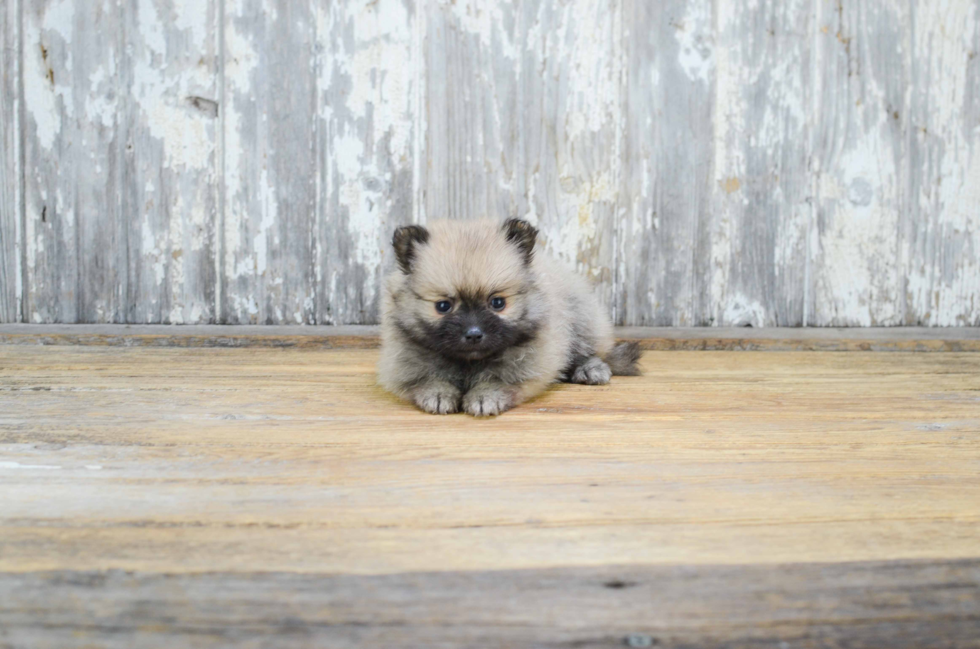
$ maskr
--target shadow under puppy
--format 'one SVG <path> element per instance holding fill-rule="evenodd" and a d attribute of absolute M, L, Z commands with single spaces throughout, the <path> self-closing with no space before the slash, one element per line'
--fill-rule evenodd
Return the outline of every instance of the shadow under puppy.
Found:
<path fill-rule="evenodd" d="M 387 277 L 382 310 L 382 352 L 378 370 L 380 385 L 399 396 L 410 400 L 428 413 L 447 414 L 463 410 L 475 416 L 495 416 L 534 396 L 556 381 L 586 384 L 607 384 L 611 375 L 636 375 L 640 350 L 635 343 L 614 344 L 612 326 L 585 280 L 534 250 L 537 230 L 525 221 L 514 219 L 501 223 L 493 221 L 441 221 L 427 227 L 405 226 L 396 230 L 393 241 L 398 269 Z"/>

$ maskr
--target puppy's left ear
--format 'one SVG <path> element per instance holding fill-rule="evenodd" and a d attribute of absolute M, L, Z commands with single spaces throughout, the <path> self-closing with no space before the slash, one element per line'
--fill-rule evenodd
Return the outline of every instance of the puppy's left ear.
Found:
<path fill-rule="evenodd" d="M 507 240 L 515 244 L 524 256 L 524 260 L 527 265 L 531 262 L 533 255 L 534 247 L 538 233 L 537 229 L 527 222 L 519 219 L 511 219 L 504 222 L 503 229 L 507 235 Z"/>
<path fill-rule="evenodd" d="M 413 225 L 400 227 L 395 232 L 393 238 L 393 245 L 398 265 L 404 274 L 411 274 L 413 263 L 416 257 L 416 247 L 427 243 L 429 239 L 429 233 L 427 229 L 421 226 Z"/>

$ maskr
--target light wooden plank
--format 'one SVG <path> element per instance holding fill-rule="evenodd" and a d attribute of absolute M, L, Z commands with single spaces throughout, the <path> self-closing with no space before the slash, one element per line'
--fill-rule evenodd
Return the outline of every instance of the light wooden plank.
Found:
<path fill-rule="evenodd" d="M 900 214 L 908 207 L 906 159 L 910 152 L 904 115 L 910 79 L 909 61 L 912 29 L 909 3 L 892 0 L 875 3 L 817 3 L 817 23 L 815 113 L 818 119 L 812 146 L 812 167 L 815 174 L 816 213 L 812 270 L 814 313 L 808 324 L 820 326 L 874 326 L 902 324 Z"/>
<path fill-rule="evenodd" d="M 187 647 L 250 646 L 358 648 L 368 646 L 399 647 L 507 647 L 580 648 L 647 647 L 754 649 L 764 646 L 825 647 L 829 646 L 906 648 L 939 647 L 962 649 L 980 647 L 980 564 L 976 560 L 953 562 L 892 562 L 766 566 L 613 567 L 464 573 L 442 572 L 366 577 L 288 573 L 176 575 L 85 571 L 0 575 L 0 621 L 13 647 Z"/>
<path fill-rule="evenodd" d="M 672 0 L 665 2 L 625 1 L 628 48 L 626 122 L 623 150 L 622 219 L 619 225 L 620 243 L 617 257 L 623 282 L 617 304 L 619 323 L 633 325 L 698 325 L 709 324 L 708 287 L 703 285 L 711 265 L 707 224 L 712 207 L 713 181 L 710 168 L 714 150 L 713 108 L 715 80 L 712 3 L 707 0 Z"/>
<path fill-rule="evenodd" d="M 224 11 L 225 174 L 221 321 L 231 324 L 315 323 L 316 144 L 316 16 L 311 2 L 229 0 Z"/>
<path fill-rule="evenodd" d="M 37 348 L 0 346 L 0 516 L 0 639 L 10 646 L 365 646 L 574 646 L 757 647 L 787 643 L 800 646 L 978 647 L 980 488 L 975 471 L 980 455 L 980 356 L 967 354 L 802 354 L 646 353 L 643 377 L 616 378 L 609 387 L 561 386 L 495 420 L 428 416 L 387 396 L 374 383 L 375 350 Z"/>
<path fill-rule="evenodd" d="M 4 2 L 0 12 L 0 323 L 17 322 L 21 320 L 20 300 L 23 286 L 21 259 L 21 195 L 23 175 L 21 147 L 20 111 L 21 107 L 20 38 L 21 3 L 17 1 Z"/>
<path fill-rule="evenodd" d="M 620 564 L 655 565 L 766 564 L 976 557 L 980 523 L 979 442 L 974 434 L 980 424 L 980 357 L 975 354 L 795 354 L 647 352 L 641 378 L 618 378 L 608 387 L 557 386 L 540 398 L 494 420 L 428 416 L 385 394 L 375 384 L 376 350 L 51 348 L 0 346 L 0 413 L 3 498 L 0 513 L 4 544 L 0 571 L 117 569 L 172 573 L 202 571 L 305 571 L 368 574 L 414 571 L 527 569 Z"/>
<path fill-rule="evenodd" d="M 911 84 L 910 110 L 903 121 L 909 132 L 908 210 L 903 215 L 905 324 L 923 324 L 945 326 L 980 326 L 980 4 L 975 0 L 940 4 L 921 0 L 912 3 Z"/>
<path fill-rule="evenodd" d="M 417 44 L 415 3 L 410 0 L 348 1 L 317 4 L 318 95 L 317 99 L 318 207 L 316 275 L 317 293 L 316 321 L 329 324 L 372 323 L 380 319 L 380 290 L 383 273 L 389 268 L 391 235 L 396 227 L 413 222 L 415 197 L 416 138 L 421 137 L 415 122 L 421 99 L 421 49 Z"/>
<path fill-rule="evenodd" d="M 81 5 L 70 0 L 44 0 L 24 4 L 24 132 L 26 185 L 24 319 L 33 322 L 121 322 L 126 300 L 122 290 L 126 275 L 126 222 L 120 213 L 119 184 L 125 143 L 118 138 L 118 124 L 127 96 L 117 77 L 124 54 L 121 48 L 121 8 L 114 2 L 99 0 Z"/>
<path fill-rule="evenodd" d="M 121 203 L 125 226 L 117 245 L 126 246 L 127 258 L 118 272 L 127 274 L 121 298 L 124 302 L 119 321 L 145 323 L 206 323 L 215 321 L 215 233 L 219 168 L 216 153 L 218 129 L 218 0 L 172 4 L 150 0 L 137 3 L 123 3 L 125 56 L 118 66 L 120 92 L 125 93 L 125 109 L 117 137 L 125 143 L 121 181 Z M 86 248 L 86 257 L 97 252 Z M 108 103 L 102 109 L 113 110 Z"/>
<path fill-rule="evenodd" d="M 811 219 L 809 142 L 813 111 L 811 78 L 814 19 L 811 0 L 769 0 L 762 2 L 725 2 L 717 4 L 715 48 L 716 74 L 713 193 L 715 207 L 704 224 L 710 246 L 698 249 L 698 270 L 708 272 L 697 284 L 709 300 L 700 304 L 708 324 L 727 326 L 800 326 L 805 324 L 808 260 L 807 238 Z"/>
<path fill-rule="evenodd" d="M 622 82 L 622 3 L 610 0 L 557 3 L 544 1 L 483 3 L 437 0 L 427 3 L 425 212 L 425 218 L 522 217 L 538 226 L 546 249 L 592 279 L 605 303 L 611 305 L 614 289 L 616 239 L 615 217 L 620 170 Z"/>

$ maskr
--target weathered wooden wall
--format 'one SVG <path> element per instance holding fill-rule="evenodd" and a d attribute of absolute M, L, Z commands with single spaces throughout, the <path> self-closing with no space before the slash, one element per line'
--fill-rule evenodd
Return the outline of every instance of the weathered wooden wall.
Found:
<path fill-rule="evenodd" d="M 546 247 L 592 277 L 618 323 L 656 325 L 980 325 L 980 0 L 313 0 L 6 0 L 0 10 L 0 138 L 0 321 L 178 323 L 375 323 L 380 277 L 391 261 L 386 242 L 397 225 L 442 217 L 521 216 L 539 224 Z"/>

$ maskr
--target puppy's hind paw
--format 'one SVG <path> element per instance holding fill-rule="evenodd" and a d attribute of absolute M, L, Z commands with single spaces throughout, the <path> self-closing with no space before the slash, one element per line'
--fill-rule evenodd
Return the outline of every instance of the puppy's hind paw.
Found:
<path fill-rule="evenodd" d="M 451 414 L 459 411 L 460 401 L 460 392 L 454 388 L 442 386 L 417 389 L 413 395 L 413 399 L 417 406 L 427 413 L 434 414 Z"/>
<path fill-rule="evenodd" d="M 497 416 L 514 406 L 514 399 L 511 391 L 498 389 L 476 389 L 466 394 L 463 399 L 463 408 L 468 414 L 479 417 Z"/>
<path fill-rule="evenodd" d="M 577 367 L 573 372 L 571 378 L 571 383 L 593 385 L 603 385 L 609 383 L 612 373 L 609 365 L 597 357 L 592 357 Z"/>

